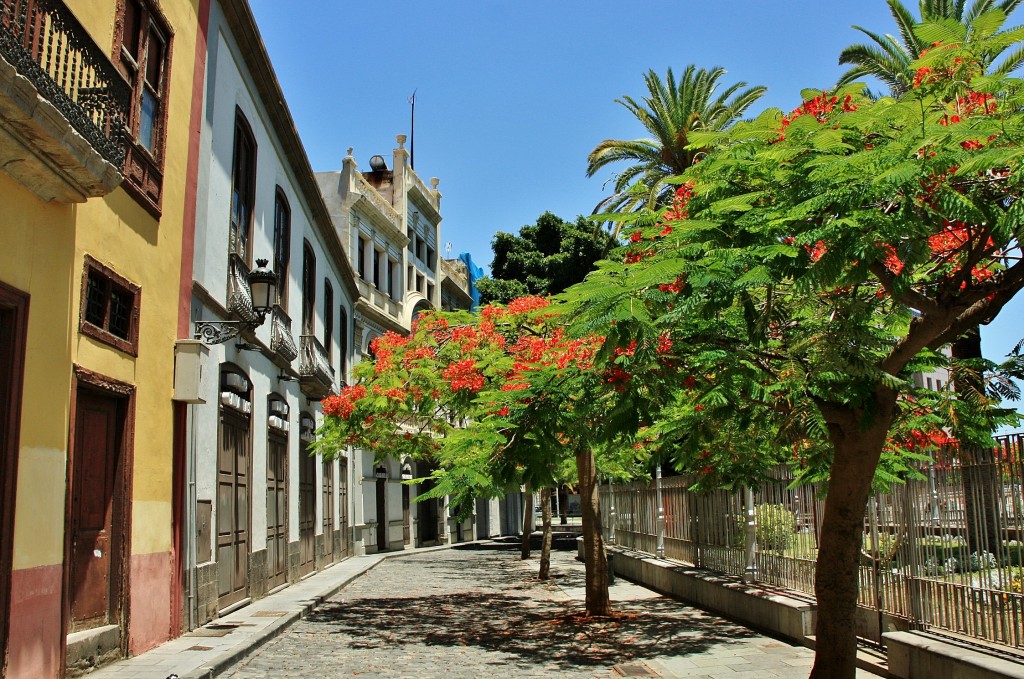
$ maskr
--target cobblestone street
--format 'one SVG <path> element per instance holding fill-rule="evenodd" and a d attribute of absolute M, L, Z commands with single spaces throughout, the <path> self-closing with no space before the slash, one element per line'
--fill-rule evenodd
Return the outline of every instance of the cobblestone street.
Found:
<path fill-rule="evenodd" d="M 496 549 L 454 549 L 390 558 L 349 584 L 327 603 L 222 675 L 234 679 L 364 676 L 415 677 L 571 676 L 576 677 L 658 676 L 673 677 L 807 677 L 813 653 L 761 635 L 619 579 L 610 590 L 617 611 L 621 613 L 617 620 L 587 624 L 579 622 L 571 615 L 583 608 L 583 565 L 574 560 L 572 552 L 553 552 L 553 579 L 545 584 L 536 578 L 536 558 L 522 562 L 512 544 Z"/>

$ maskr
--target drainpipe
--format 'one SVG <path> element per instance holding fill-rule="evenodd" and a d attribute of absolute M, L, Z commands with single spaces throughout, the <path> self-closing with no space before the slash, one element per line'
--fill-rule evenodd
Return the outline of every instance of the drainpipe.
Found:
<path fill-rule="evenodd" d="M 198 611 L 197 600 L 197 553 L 196 472 L 195 452 L 196 448 L 195 406 L 188 403 L 188 423 L 186 461 L 185 516 L 185 532 L 183 538 L 185 543 L 186 599 L 187 631 L 197 628 Z"/>

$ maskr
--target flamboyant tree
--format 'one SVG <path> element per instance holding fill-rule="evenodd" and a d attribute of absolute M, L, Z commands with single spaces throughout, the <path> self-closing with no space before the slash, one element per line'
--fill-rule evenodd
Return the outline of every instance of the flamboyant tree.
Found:
<path fill-rule="evenodd" d="M 592 335 L 569 337 L 562 326 L 565 320 L 547 311 L 548 301 L 537 296 L 513 300 L 508 306 L 486 306 L 476 315 L 460 312 L 422 314 L 408 337 L 389 332 L 374 341 L 375 361 L 361 364 L 355 370 L 356 382 L 322 401 L 325 422 L 318 431 L 317 449 L 327 454 L 351 445 L 399 456 L 429 457 L 438 464 L 432 495 L 451 495 L 456 506 L 467 506 L 474 496 L 500 493 L 524 483 L 531 488 L 548 488 L 561 478 L 567 461 L 574 462 L 581 498 L 586 564 L 586 612 L 596 616 L 610 613 L 606 559 L 601 534 L 597 492 L 598 458 L 610 474 L 627 474 L 637 453 L 630 447 L 616 445 L 612 439 L 635 428 L 608 418 L 609 412 L 630 413 L 614 405 L 620 395 L 608 380 L 615 366 L 597 366 L 605 337 Z"/>
<path fill-rule="evenodd" d="M 710 471 L 754 465 L 750 456 L 777 457 L 784 442 L 799 462 L 829 479 L 817 561 L 817 651 L 812 677 L 854 677 L 858 566 L 865 506 L 881 462 L 898 472 L 908 450 L 926 450 L 938 436 L 939 417 L 965 405 L 936 410 L 918 401 L 909 373 L 946 361 L 939 350 L 974 325 L 991 320 L 1024 285 L 1024 264 L 1020 257 L 1022 154 L 1019 136 L 1024 122 L 1024 84 L 1017 80 L 983 75 L 985 40 L 966 42 L 950 23 L 921 26 L 918 33 L 934 46 L 916 65 L 911 91 L 898 100 L 870 101 L 858 84 L 831 93 L 805 92 L 805 103 L 788 114 L 774 109 L 724 132 L 692 133 L 692 144 L 713 150 L 679 179 L 675 204 L 656 218 L 642 215 L 635 223 L 621 261 L 607 265 L 567 295 L 577 322 L 591 332 L 614 321 L 622 337 L 654 342 L 665 336 L 679 365 L 662 376 L 686 382 L 690 395 L 667 403 L 665 411 L 692 425 L 676 437 L 691 465 L 705 459 Z M 658 426 L 674 428 L 663 415 Z M 741 437 L 754 430 L 773 434 Z"/>

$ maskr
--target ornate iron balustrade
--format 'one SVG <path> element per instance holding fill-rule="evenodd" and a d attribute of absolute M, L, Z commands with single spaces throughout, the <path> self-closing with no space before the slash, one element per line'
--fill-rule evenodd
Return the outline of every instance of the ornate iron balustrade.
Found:
<path fill-rule="evenodd" d="M 125 157 L 123 138 L 129 115 L 131 96 L 130 86 L 61 0 L 0 0 L 0 52 L 16 69 L 19 73 L 33 83 L 38 92 L 58 109 L 78 132 L 108 161 L 120 168 Z"/>
<path fill-rule="evenodd" d="M 235 313 L 239 318 L 248 323 L 257 324 L 258 320 L 254 309 L 251 290 L 248 281 L 250 269 L 240 256 L 232 252 L 229 256 L 228 284 L 226 306 L 229 311 Z"/>
<path fill-rule="evenodd" d="M 301 335 L 300 340 L 300 356 L 299 371 L 301 386 L 307 394 L 317 398 L 325 396 L 333 389 L 335 372 L 328 359 L 326 351 L 321 343 L 312 335 Z"/>
<path fill-rule="evenodd" d="M 270 344 L 271 350 L 289 362 L 298 357 L 298 350 L 294 342 L 291 327 L 291 320 L 280 306 L 275 305 L 272 310 L 271 321 L 271 337 Z"/>

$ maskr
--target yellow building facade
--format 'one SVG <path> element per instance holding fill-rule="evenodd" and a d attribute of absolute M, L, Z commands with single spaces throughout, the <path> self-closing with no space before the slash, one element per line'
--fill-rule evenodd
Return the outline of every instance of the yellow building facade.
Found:
<path fill-rule="evenodd" d="M 181 510 L 176 504 L 176 419 L 182 410 L 173 402 L 175 338 L 187 335 L 187 308 L 181 321 L 183 236 L 194 216 L 194 173 L 189 173 L 197 67 L 205 53 L 199 28 L 209 4 L 204 0 L 50 0 L 34 3 L 0 0 L 0 205 L 0 437 L 0 662 L 10 679 L 64 676 L 106 659 L 145 650 L 180 633 L 179 539 Z"/>

